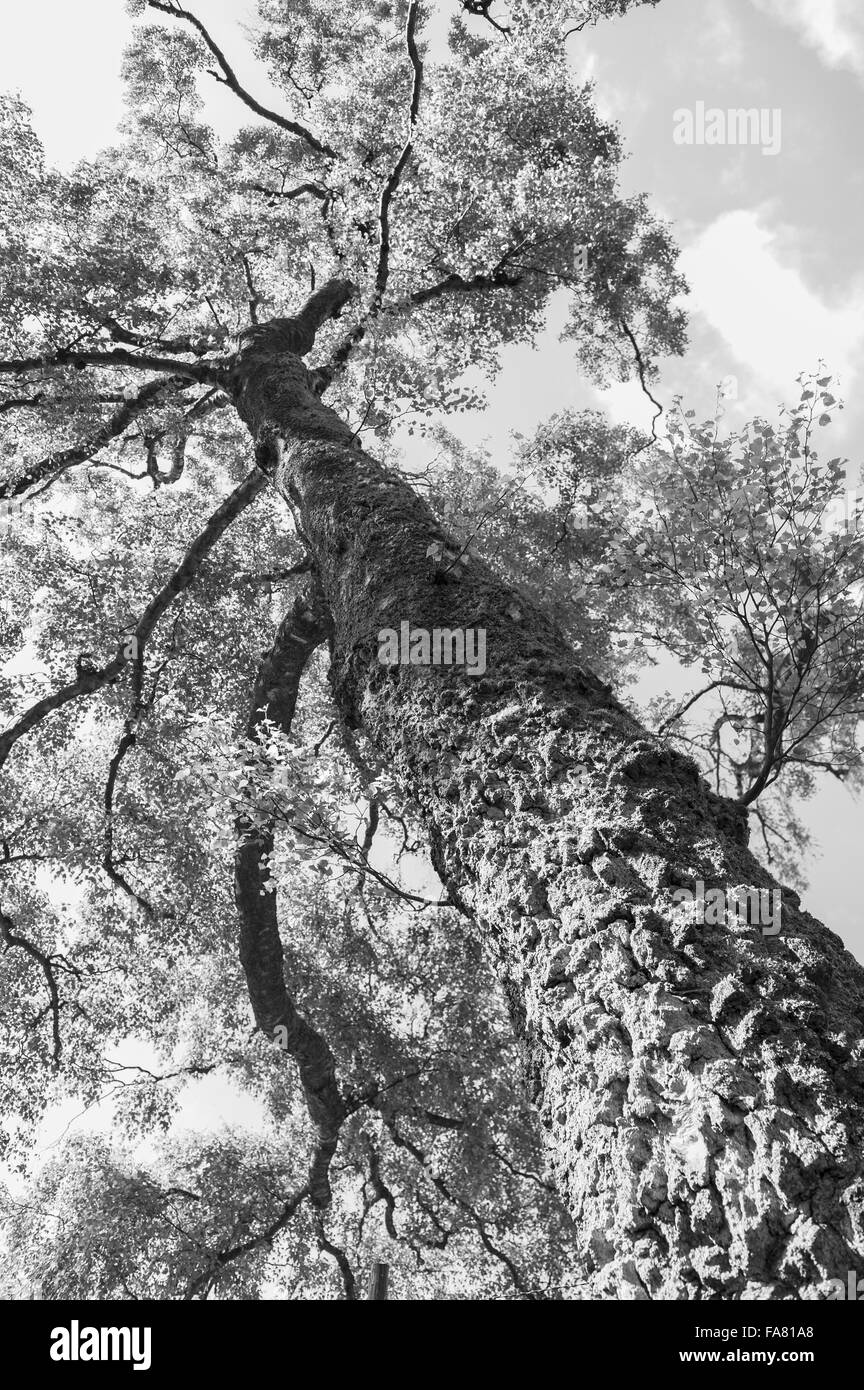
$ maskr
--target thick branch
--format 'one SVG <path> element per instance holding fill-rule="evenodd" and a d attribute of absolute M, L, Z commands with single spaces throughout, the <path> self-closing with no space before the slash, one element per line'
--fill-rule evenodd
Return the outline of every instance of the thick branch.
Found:
<path fill-rule="evenodd" d="M 15 375 L 44 370 L 54 366 L 70 366 L 82 369 L 88 366 L 107 367 L 117 366 L 173 373 L 185 380 L 196 381 L 209 384 L 219 384 L 221 380 L 219 369 L 214 366 L 201 363 L 190 363 L 148 352 L 135 353 L 119 348 L 103 351 L 87 350 L 76 348 L 64 348 L 37 357 L 0 360 L 0 374 Z"/>
<path fill-rule="evenodd" d="M 496 270 L 489 274 L 479 273 L 467 279 L 458 273 L 451 274 L 436 284 L 414 292 L 410 297 L 409 304 L 418 306 L 431 302 L 452 293 L 460 294 L 473 293 L 504 288 L 513 288 L 521 283 L 522 277 L 503 270 Z"/>
<path fill-rule="evenodd" d="M 234 576 L 232 584 L 237 587 L 247 585 L 254 588 L 270 586 L 274 584 L 283 583 L 299 574 L 306 573 L 312 568 L 311 562 L 308 558 L 304 558 L 292 566 L 284 569 L 258 573 L 252 572 L 243 572 Z"/>
<path fill-rule="evenodd" d="M 320 141 L 307 129 L 299 123 L 263 106 L 242 86 L 223 52 L 217 45 L 204 25 L 194 14 L 181 8 L 178 4 L 164 3 L 160 0 L 147 0 L 149 8 L 185 21 L 198 32 L 218 63 L 221 73 L 211 73 L 221 83 L 227 86 L 253 112 L 301 139 L 316 153 L 332 159 L 340 158 L 338 152 L 328 145 Z"/>
<path fill-rule="evenodd" d="M 331 279 L 314 292 L 296 315 L 271 319 L 266 324 L 254 325 L 242 334 L 243 350 L 238 359 L 237 367 L 243 372 L 245 368 L 249 353 L 290 353 L 298 357 L 304 356 L 312 350 L 317 334 L 326 322 L 338 318 L 347 304 L 357 296 L 358 291 L 353 282 L 343 279 Z"/>
<path fill-rule="evenodd" d="M 8 949 L 16 948 L 22 950 L 39 965 L 45 978 L 49 994 L 53 1036 L 53 1063 L 55 1068 L 59 1066 L 62 1049 L 59 1018 L 60 1010 L 59 992 L 51 958 L 14 930 L 15 923 L 0 909 L 0 937 Z"/>
<path fill-rule="evenodd" d="M 102 320 L 102 324 L 106 327 L 114 340 L 125 344 L 150 350 L 155 347 L 162 352 L 171 353 L 190 354 L 201 357 L 213 350 L 213 345 L 205 338 L 186 335 L 171 339 L 163 338 L 158 332 L 150 335 L 127 329 L 114 318 L 109 316 Z M 225 337 L 223 332 L 219 337 Z"/>
<path fill-rule="evenodd" d="M 423 75 L 423 68 L 416 42 L 416 31 L 419 14 L 419 0 L 412 0 L 407 19 L 406 43 L 414 74 L 409 112 L 409 131 L 407 140 L 382 190 L 379 209 L 380 237 L 379 257 L 372 311 L 376 313 L 383 300 L 389 278 L 390 264 L 390 208 L 413 150 L 413 134 L 418 114 Z"/>
<path fill-rule="evenodd" d="M 92 435 L 78 444 L 48 456 L 32 465 L 13 482 L 0 484 L 0 499 L 18 496 L 48 477 L 56 478 L 70 467 L 88 461 L 109 442 L 123 434 L 131 422 L 141 413 L 159 403 L 160 399 L 171 390 L 188 388 L 188 383 L 175 377 L 153 381 L 144 386 L 135 397 L 127 401 Z"/>
<path fill-rule="evenodd" d="M 396 314 L 410 308 L 421 306 L 452 294 L 468 294 L 519 286 L 523 277 L 497 268 L 490 273 L 479 273 L 468 278 L 454 272 L 436 284 L 416 291 L 406 298 L 381 311 L 382 314 Z M 321 369 L 321 375 L 329 382 L 346 364 L 354 350 L 365 338 L 372 315 L 367 315 L 346 337 L 335 350 L 327 366 Z"/>
<path fill-rule="evenodd" d="M 236 821 L 240 841 L 235 856 L 234 893 L 240 919 L 239 952 L 257 1025 L 272 1038 L 277 1029 L 284 1030 L 281 1045 L 297 1065 L 309 1115 L 316 1130 L 317 1140 L 307 1183 L 311 1202 L 320 1209 L 331 1201 L 328 1172 L 346 1110 L 337 1086 L 335 1061 L 326 1041 L 298 1011 L 284 980 L 284 954 L 279 931 L 276 898 L 265 863 L 274 848 L 273 821 L 260 828 L 244 816 Z M 268 718 L 286 733 L 290 732 L 303 672 L 315 649 L 327 638 L 330 628 L 329 618 L 317 592 L 311 587 L 308 595 L 299 597 L 280 627 L 271 651 L 265 655 L 256 677 L 247 732 L 253 738 Z"/>
<path fill-rule="evenodd" d="M 131 706 L 124 727 L 124 731 L 110 763 L 104 795 L 105 824 L 103 844 L 103 867 L 109 879 L 133 900 L 146 915 L 152 918 L 155 914 L 151 904 L 138 894 L 119 869 L 114 858 L 114 795 L 121 765 L 128 752 L 136 746 L 138 725 L 144 709 L 143 681 L 144 677 L 144 652 L 140 649 L 133 665 L 133 690 Z"/>
<path fill-rule="evenodd" d="M 10 397 L 0 401 L 0 415 L 4 414 L 16 409 L 35 409 L 44 399 L 44 392 L 38 392 L 33 397 Z"/>

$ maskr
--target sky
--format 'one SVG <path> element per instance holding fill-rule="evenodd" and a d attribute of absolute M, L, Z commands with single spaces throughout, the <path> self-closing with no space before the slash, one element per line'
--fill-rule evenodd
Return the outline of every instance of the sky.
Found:
<path fill-rule="evenodd" d="M 621 175 L 626 193 L 648 192 L 653 210 L 673 223 L 689 285 L 690 346 L 685 358 L 666 361 L 656 393 L 668 405 L 679 392 L 700 419 L 713 413 L 717 382 L 734 375 L 738 398 L 726 402 L 731 425 L 757 414 L 772 415 L 783 400 L 794 400 L 796 376 L 824 361 L 847 405 L 832 425 L 834 453 L 849 456 L 848 485 L 858 483 L 864 433 L 864 264 L 864 168 L 858 151 L 864 123 L 864 0 L 663 0 L 570 37 L 569 58 L 577 75 L 594 82 L 599 112 L 619 123 L 628 156 Z M 5 8 L 0 63 L 0 89 L 19 90 L 30 106 L 49 161 L 67 168 L 113 140 L 122 112 L 121 56 L 132 25 L 122 0 L 43 0 Z M 652 410 L 636 384 L 618 385 L 601 394 L 579 377 L 570 347 L 557 341 L 565 318 L 554 302 L 538 347 L 508 350 L 485 413 L 460 418 L 459 432 L 469 444 L 503 445 L 512 429 L 528 433 L 555 410 L 600 406 L 614 418 L 647 426 Z M 838 782 L 826 779 L 802 813 L 817 842 L 804 904 L 838 933 L 864 961 L 864 927 L 859 910 L 858 864 L 864 833 L 864 810 Z M 708 109 L 757 108 L 772 118 L 776 153 L 764 153 L 760 144 L 679 144 L 673 137 L 681 110 L 696 111 L 700 102 Z M 254 5 L 238 0 L 188 0 L 226 51 L 239 76 L 263 101 L 280 102 L 250 55 L 245 25 L 254 19 Z M 246 118 L 229 92 L 215 86 L 208 116 L 219 130 Z M 204 1109 L 230 1103 L 212 1094 Z M 453 7 L 439 0 L 437 22 Z"/>
<path fill-rule="evenodd" d="M 731 373 L 738 381 L 738 398 L 729 419 L 771 410 L 794 391 L 796 375 L 823 360 L 840 381 L 848 407 L 835 427 L 838 449 L 853 451 L 864 426 L 864 400 L 856 390 L 864 367 L 864 270 L 858 253 L 864 216 L 864 168 L 856 157 L 864 115 L 864 8 L 858 0 L 665 0 L 571 36 L 569 53 L 575 72 L 595 83 L 599 110 L 619 123 L 629 155 L 621 178 L 626 192 L 648 191 L 654 210 L 673 222 L 689 284 L 690 351 L 664 365 L 661 396 L 668 401 L 680 390 L 699 417 L 712 411 L 716 384 Z M 112 140 L 123 111 L 122 51 L 133 24 L 122 0 L 42 0 L 5 15 L 0 61 L 0 89 L 19 89 L 31 106 L 49 161 L 67 167 Z M 531 427 L 562 405 L 596 404 L 599 396 L 575 372 L 571 348 L 558 342 L 555 308 L 537 353 L 527 348 L 512 351 L 491 397 L 492 410 L 468 422 L 467 433 L 477 440 Z M 719 108 L 757 107 L 782 113 L 781 149 L 775 157 L 749 146 L 673 144 L 674 112 L 700 103 Z M 279 101 L 248 49 L 247 27 L 254 19 L 254 4 L 236 0 L 196 0 L 194 8 L 228 53 L 237 73 L 265 100 Z M 652 409 L 634 383 L 602 394 L 603 406 L 617 418 L 648 422 Z M 208 96 L 208 119 L 234 125 L 249 114 L 215 84 Z M 453 5 L 439 0 L 435 8 L 443 18 Z"/>

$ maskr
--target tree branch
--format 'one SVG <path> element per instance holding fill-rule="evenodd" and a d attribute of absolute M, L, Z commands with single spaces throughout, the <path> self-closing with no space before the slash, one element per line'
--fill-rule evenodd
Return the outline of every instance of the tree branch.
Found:
<path fill-rule="evenodd" d="M 4 764 L 14 743 L 44 720 L 50 713 L 83 696 L 90 695 L 116 681 L 136 652 L 141 652 L 157 624 L 177 596 L 188 588 L 197 574 L 205 557 L 235 519 L 266 486 L 266 478 L 256 469 L 235 490 L 213 514 L 165 585 L 148 605 L 134 629 L 123 636 L 114 657 L 102 668 L 83 669 L 74 681 L 36 702 L 8 729 L 0 735 L 0 768 Z"/>
<path fill-rule="evenodd" d="M 161 397 L 173 389 L 188 389 L 188 384 L 175 377 L 158 379 L 145 385 L 135 397 L 125 402 L 100 429 L 88 439 L 65 450 L 49 455 L 33 465 L 11 485 L 7 482 L 0 484 L 0 500 L 21 495 L 50 475 L 53 481 L 71 467 L 89 460 L 108 443 L 122 434 L 131 422 L 142 412 L 158 403 Z"/>
<path fill-rule="evenodd" d="M 312 1202 L 319 1209 L 329 1204 L 331 1195 L 328 1172 L 346 1110 L 337 1085 L 335 1059 L 325 1039 L 299 1012 L 285 982 L 283 948 L 279 932 L 276 897 L 266 864 L 274 849 L 274 821 L 258 826 L 247 816 L 239 816 L 236 825 L 239 841 L 235 854 L 234 895 L 240 919 L 239 951 L 256 1023 L 270 1039 L 283 1031 L 280 1046 L 296 1062 L 308 1112 L 318 1137 L 306 1185 Z M 254 739 L 267 718 L 286 733 L 290 733 L 303 672 L 313 653 L 330 633 L 330 618 L 314 583 L 307 594 L 298 597 L 279 629 L 271 651 L 264 656 L 256 677 L 246 734 Z"/>
<path fill-rule="evenodd" d="M 647 384 L 646 366 L 638 343 L 628 323 L 622 318 L 619 322 L 619 326 L 631 344 L 635 358 L 642 392 L 649 400 L 655 408 L 655 413 L 652 418 L 651 429 L 651 435 L 645 444 L 636 449 L 631 457 L 635 457 L 652 444 L 657 442 L 656 427 L 657 422 L 664 413 L 664 409 L 658 400 L 654 397 Z"/>
<path fill-rule="evenodd" d="M 235 575 L 232 581 L 232 585 L 238 587 L 245 585 L 252 587 L 262 587 L 278 583 L 282 583 L 293 577 L 308 572 L 312 567 L 312 562 L 307 556 L 289 568 L 259 573 L 251 572 L 245 572 Z"/>
<path fill-rule="evenodd" d="M 25 938 L 17 934 L 14 923 L 0 908 L 0 936 L 8 949 L 16 948 L 22 950 L 38 963 L 44 975 L 49 993 L 53 1035 L 53 1064 L 55 1069 L 59 1067 L 62 1048 L 59 1017 L 60 1011 L 60 1001 L 58 988 L 51 958 Z"/>
<path fill-rule="evenodd" d="M 255 288 L 249 256 L 244 254 L 241 259 L 249 295 L 248 307 L 251 322 L 256 325 L 259 323 L 258 312 L 258 305 L 261 301 L 261 297 Z"/>
<path fill-rule="evenodd" d="M 101 325 L 106 327 L 114 340 L 132 346 L 147 348 L 158 347 L 160 351 L 171 353 L 188 353 L 200 357 L 204 356 L 214 348 L 209 344 L 203 346 L 201 338 L 193 339 L 190 334 L 167 340 L 157 333 L 150 335 L 127 329 L 110 315 L 101 320 Z"/>
<path fill-rule="evenodd" d="M 36 357 L 5 360 L 0 360 L 0 374 L 20 375 L 28 372 L 45 370 L 54 366 L 70 366 L 80 369 L 90 366 L 105 367 L 123 366 L 132 368 L 172 373 L 184 379 L 210 384 L 221 384 L 221 374 L 215 364 L 191 363 L 150 353 L 132 353 L 122 348 L 100 351 L 65 348 Z"/>
<path fill-rule="evenodd" d="M 227 1265 L 265 1245 L 271 1245 L 276 1235 L 287 1225 L 308 1195 L 308 1189 L 304 1186 L 288 1198 L 279 1216 L 259 1234 L 242 1243 L 222 1251 L 211 1257 L 210 1267 L 190 1284 L 184 1297 L 184 1301 L 191 1301 L 214 1285 Z"/>
<path fill-rule="evenodd" d="M 349 279 L 330 279 L 310 296 L 303 308 L 296 315 L 271 319 L 266 323 L 253 326 L 240 334 L 243 348 L 235 363 L 235 373 L 245 371 L 244 353 L 289 353 L 301 358 L 312 350 L 318 331 L 329 320 L 338 318 L 344 308 L 358 294 L 357 287 Z"/>
<path fill-rule="evenodd" d="M 294 200 L 302 196 L 307 195 L 314 197 L 323 202 L 329 202 L 333 196 L 332 192 L 323 185 L 313 182 L 305 182 L 290 190 L 271 188 L 259 183 L 250 183 L 246 186 L 249 191 L 258 192 L 272 199 Z"/>
<path fill-rule="evenodd" d="M 390 208 L 413 150 L 413 134 L 418 114 L 423 76 L 423 66 L 416 43 L 416 31 L 419 15 L 419 0 L 411 0 L 408 14 L 406 34 L 406 45 L 413 69 L 413 80 L 409 111 L 409 131 L 407 140 L 382 190 L 379 209 L 380 239 L 378 265 L 373 300 L 370 312 L 373 316 L 381 306 L 389 278 L 390 238 Z"/>
<path fill-rule="evenodd" d="M 144 650 L 140 647 L 133 663 L 133 691 L 130 709 L 125 722 L 124 731 L 110 763 L 104 794 L 105 825 L 103 843 L 103 867 L 109 879 L 133 900 L 144 913 L 152 919 L 157 915 L 149 901 L 138 894 L 118 868 L 114 859 L 114 794 L 120 767 L 126 755 L 137 744 L 137 729 L 144 707 L 143 685 L 144 675 Z"/>
<path fill-rule="evenodd" d="M 497 267 L 490 273 L 479 273 L 468 279 L 455 272 L 436 284 L 414 292 L 404 300 L 398 302 L 379 312 L 383 315 L 398 313 L 408 308 L 432 302 L 451 293 L 467 294 L 518 286 L 524 278 Z M 319 371 L 328 384 L 345 365 L 354 350 L 365 337 L 373 314 L 368 314 L 355 327 L 335 350 L 328 364 Z"/>
<path fill-rule="evenodd" d="M 467 279 L 458 273 L 454 273 L 434 285 L 415 292 L 411 295 L 408 304 L 419 306 L 433 301 L 450 293 L 465 294 L 518 286 L 524 277 L 496 268 L 492 273 L 479 273 Z"/>
<path fill-rule="evenodd" d="M 318 1213 L 316 1223 L 316 1231 L 319 1248 L 333 1257 L 339 1268 L 347 1301 L 357 1301 L 356 1280 L 352 1269 L 344 1250 L 330 1242 L 326 1235 L 322 1215 Z"/>
<path fill-rule="evenodd" d="M 0 401 L 0 415 L 7 413 L 15 409 L 36 408 L 44 399 L 44 392 L 38 392 L 34 397 L 11 397 Z"/>
<path fill-rule="evenodd" d="M 488 12 L 494 0 L 460 0 L 461 8 L 473 16 L 482 18 L 505 37 L 510 37 L 510 29 L 498 23 Z"/>
<path fill-rule="evenodd" d="M 705 695 L 716 688 L 727 688 L 734 689 L 748 693 L 754 693 L 753 687 L 741 683 L 721 678 L 713 681 L 691 697 L 671 715 L 666 718 L 658 727 L 656 732 L 658 736 L 664 733 L 670 725 L 678 720 L 696 703 Z"/>
<path fill-rule="evenodd" d="M 320 141 L 304 126 L 265 107 L 254 98 L 240 83 L 225 55 L 215 42 L 202 22 L 193 14 L 175 3 L 165 3 L 161 0 L 147 0 L 148 8 L 185 21 L 198 32 L 218 63 L 221 73 L 211 72 L 217 81 L 225 85 L 250 109 L 262 118 L 275 124 L 301 139 L 316 153 L 332 159 L 339 159 L 340 155 L 330 146 Z"/>

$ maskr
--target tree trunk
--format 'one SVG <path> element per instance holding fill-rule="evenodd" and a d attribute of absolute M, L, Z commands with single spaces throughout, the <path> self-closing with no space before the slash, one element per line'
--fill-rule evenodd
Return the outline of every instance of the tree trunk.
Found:
<path fill-rule="evenodd" d="M 352 443 L 349 430 L 316 396 L 318 381 L 289 350 L 281 322 L 237 359 L 234 388 L 238 409 L 259 446 L 259 461 L 289 499 L 318 569 L 334 625 L 333 689 L 347 722 L 364 729 L 426 818 L 437 868 L 450 891 L 479 921 L 498 955 L 503 982 L 524 1041 L 531 1091 L 546 1130 L 551 1167 L 576 1222 L 588 1279 L 597 1297 L 694 1299 L 815 1297 L 861 1262 L 864 1239 L 864 1182 L 861 1175 L 864 972 L 830 931 L 801 910 L 795 893 L 783 890 L 781 934 L 764 936 L 758 924 L 697 925 L 673 896 L 677 888 L 771 887 L 773 881 L 748 851 L 746 814 L 708 790 L 692 762 L 652 738 L 580 664 L 552 623 L 475 559 L 452 566 L 429 555 L 430 544 L 448 540 L 421 498 Z M 378 632 L 407 620 L 414 628 L 486 629 L 488 671 L 472 677 L 459 667 L 380 664 Z"/>

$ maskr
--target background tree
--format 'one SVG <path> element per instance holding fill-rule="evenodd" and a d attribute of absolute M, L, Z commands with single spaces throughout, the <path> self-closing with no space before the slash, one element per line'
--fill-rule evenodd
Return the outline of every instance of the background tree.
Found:
<path fill-rule="evenodd" d="M 656 444 L 591 412 L 568 412 L 548 421 L 531 441 L 515 441 L 513 461 L 500 473 L 484 450 L 469 454 L 450 436 L 442 434 L 430 496 L 452 530 L 550 611 L 597 671 L 642 709 L 649 726 L 694 755 L 715 789 L 747 806 L 758 828 L 760 853 L 803 889 L 802 852 L 809 840 L 793 808 L 813 792 L 817 775 L 826 771 L 858 792 L 861 778 L 862 648 L 860 494 L 848 487 L 849 461 L 836 457 L 823 461 L 817 447 L 837 405 L 828 376 L 802 379 L 800 402 L 774 425 L 759 417 L 735 432 L 723 431 L 724 408 L 698 428 L 679 402 L 664 422 L 664 438 Z M 673 667 L 686 689 L 645 700 L 639 682 L 658 662 Z"/>
<path fill-rule="evenodd" d="M 216 1066 L 263 1099 L 277 1145 L 222 1144 L 203 1170 L 212 1195 L 185 1181 L 190 1157 L 162 1150 L 154 1169 L 97 1148 L 75 1167 L 85 1191 L 91 1157 L 159 1258 L 143 1284 L 168 1297 L 261 1286 L 260 1251 L 315 1237 L 352 1297 L 372 1209 L 422 1277 L 429 1251 L 463 1250 L 468 1287 L 520 1296 L 779 1296 L 817 1289 L 860 1250 L 861 969 L 785 892 L 783 940 L 766 940 L 752 921 L 696 933 L 675 907 L 680 886 L 771 883 L 746 848 L 745 813 L 707 789 L 692 762 L 655 742 L 582 664 L 550 614 L 461 547 L 415 490 L 361 447 L 372 433 L 388 448 L 398 421 L 465 406 L 464 368 L 494 374 L 503 345 L 533 340 L 554 287 L 570 290 L 573 350 L 594 379 L 634 371 L 647 391 L 657 355 L 683 348 L 674 247 L 643 201 L 616 195 L 617 137 L 569 75 L 561 47 L 569 30 L 624 5 L 528 5 L 456 15 L 446 50 L 425 45 L 420 6 L 262 3 L 258 50 L 286 104 L 270 111 L 243 87 L 218 43 L 190 11 L 150 0 L 128 58 L 130 108 L 125 143 L 67 179 L 45 170 L 19 104 L 6 104 L 3 131 L 4 235 L 15 267 L 3 304 L 7 500 L 27 499 L 4 548 L 9 646 L 0 752 L 5 810 L 2 927 L 11 1004 L 3 1017 L 8 1158 L 21 1154 L 45 1104 L 73 1093 L 87 1105 L 110 1085 L 148 1135 L 168 1118 L 181 1081 Z M 486 628 L 491 665 L 480 680 L 455 669 L 382 668 L 376 638 L 385 616 L 427 626 Z M 397 849 L 374 850 L 380 819 L 427 839 L 444 894 L 399 877 Z M 226 142 L 203 119 L 206 78 L 226 86 L 257 118 Z M 32 1281 L 54 1268 L 60 1248 L 39 1214 L 12 1241 L 33 1238 Z M 161 1061 L 149 1078 L 112 1054 L 119 1039 L 146 1042 Z M 538 1123 L 529 1123 L 513 1092 L 514 1032 Z M 80 1283 L 122 1289 L 115 1265 L 105 1277 L 93 1243 Z M 301 570 L 312 579 L 288 613 L 272 592 Z M 509 1009 L 505 1026 L 488 976 L 494 960 Z M 142 1288 L 142 1266 L 126 1245 L 128 1289 Z M 395 909 L 429 912 L 412 935 Z M 316 649 L 329 645 L 328 709 Z M 549 1170 L 532 1156 L 540 1125 Z M 30 1207 L 54 1197 L 50 1173 Z M 172 1187 L 193 1193 L 177 1216 Z"/>

